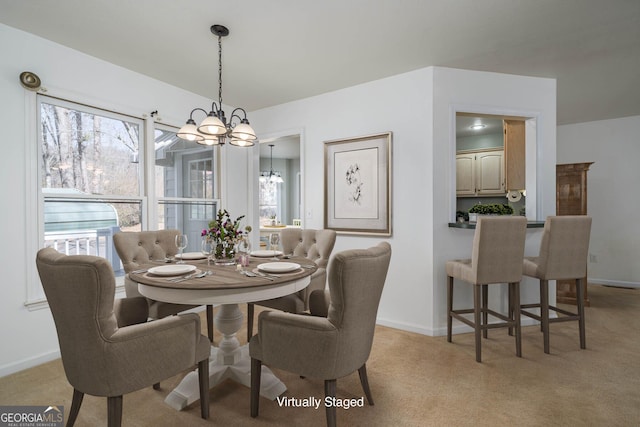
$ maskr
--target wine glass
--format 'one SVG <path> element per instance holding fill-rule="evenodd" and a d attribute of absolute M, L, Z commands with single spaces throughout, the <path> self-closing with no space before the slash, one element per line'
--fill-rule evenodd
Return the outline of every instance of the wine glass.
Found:
<path fill-rule="evenodd" d="M 183 234 L 177 234 L 175 238 L 175 243 L 178 249 L 179 249 L 180 259 L 177 263 L 178 264 L 183 264 L 185 263 L 182 256 L 183 256 L 183 252 L 186 247 L 187 247 L 188 243 L 188 239 L 187 235 Z"/>
<path fill-rule="evenodd" d="M 206 256 L 207 258 L 207 265 L 210 266 L 211 256 L 213 255 L 214 251 L 214 244 L 210 239 L 204 238 L 203 240 L 202 238 L 201 250 L 202 254 Z"/>
<path fill-rule="evenodd" d="M 273 253 L 274 251 L 272 260 L 278 260 L 277 256 L 277 252 L 279 247 L 280 237 L 280 233 L 271 233 L 269 239 L 271 251 L 272 249 Z"/>

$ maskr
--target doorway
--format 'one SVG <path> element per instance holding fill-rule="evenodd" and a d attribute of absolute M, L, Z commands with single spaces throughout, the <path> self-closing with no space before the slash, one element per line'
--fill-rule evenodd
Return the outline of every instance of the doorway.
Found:
<path fill-rule="evenodd" d="M 302 175 L 300 135 L 296 134 L 261 140 L 260 145 L 259 164 L 258 209 L 260 226 L 270 225 L 274 222 L 282 226 L 298 224 L 302 216 Z"/>

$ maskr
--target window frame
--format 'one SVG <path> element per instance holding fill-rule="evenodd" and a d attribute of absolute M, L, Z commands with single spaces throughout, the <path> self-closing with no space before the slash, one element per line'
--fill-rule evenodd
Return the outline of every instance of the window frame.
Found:
<path fill-rule="evenodd" d="M 121 120 L 132 121 L 140 125 L 138 153 L 139 168 L 138 173 L 138 194 L 133 196 L 79 194 L 63 198 L 67 200 L 76 199 L 80 201 L 94 200 L 120 202 L 140 203 L 141 215 L 141 230 L 158 229 L 158 210 L 162 203 L 213 203 L 216 209 L 221 205 L 219 184 L 221 176 L 218 157 L 219 153 L 212 151 L 213 187 L 213 198 L 158 197 L 155 192 L 155 127 L 177 132 L 179 127 L 156 122 L 155 117 L 144 114 L 138 116 L 97 105 L 90 105 L 80 100 L 73 100 L 47 94 L 25 91 L 25 181 L 28 192 L 25 198 L 27 215 L 25 219 L 26 259 L 33 259 L 38 250 L 44 246 L 44 200 L 61 200 L 60 196 L 47 195 L 42 186 L 42 158 L 41 103 L 53 104 Z M 34 263 L 27 263 L 25 275 L 26 279 L 26 299 L 24 305 L 30 310 L 46 309 L 48 304 Z M 116 291 L 118 296 L 124 295 L 123 277 L 116 278 Z M 35 228 L 28 224 L 36 224 Z"/>

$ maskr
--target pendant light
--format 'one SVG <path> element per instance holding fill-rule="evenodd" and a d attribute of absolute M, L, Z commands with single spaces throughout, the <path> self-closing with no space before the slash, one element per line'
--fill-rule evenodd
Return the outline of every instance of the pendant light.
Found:
<path fill-rule="evenodd" d="M 279 172 L 273 172 L 273 149 L 274 145 L 269 143 L 270 151 L 271 149 L 270 156 L 270 171 L 267 176 L 266 172 L 261 173 L 260 178 L 259 178 L 261 182 L 265 182 L 277 184 L 279 183 L 283 183 L 284 181 Z"/>
<path fill-rule="evenodd" d="M 228 121 L 222 106 L 222 38 L 230 34 L 227 27 L 217 24 L 210 27 L 211 32 L 218 37 L 218 103 L 213 101 L 209 114 L 203 108 L 196 108 L 191 111 L 190 116 L 186 123 L 178 132 L 177 136 L 188 141 L 194 141 L 203 145 L 224 145 L 229 140 L 230 144 L 242 147 L 252 147 L 257 139 L 255 132 L 251 127 L 246 116 L 246 111 L 242 108 L 234 108 Z M 207 116 L 198 126 L 192 117 L 196 111 L 201 111 Z"/>

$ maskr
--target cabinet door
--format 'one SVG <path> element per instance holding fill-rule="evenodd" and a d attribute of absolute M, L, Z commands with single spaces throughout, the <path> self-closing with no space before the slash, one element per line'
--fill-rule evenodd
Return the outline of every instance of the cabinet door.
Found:
<path fill-rule="evenodd" d="M 513 190 L 525 190 L 526 164 L 525 155 L 525 122 L 516 120 L 503 120 L 504 132 L 504 146 L 506 191 Z"/>
<path fill-rule="evenodd" d="M 496 150 L 477 153 L 476 158 L 476 163 L 477 171 L 476 175 L 477 195 L 505 194 L 504 187 L 504 173 L 503 150 Z"/>
<path fill-rule="evenodd" d="M 469 154 L 456 154 L 456 196 L 474 196 L 476 188 L 475 183 L 475 156 L 474 152 Z"/>

